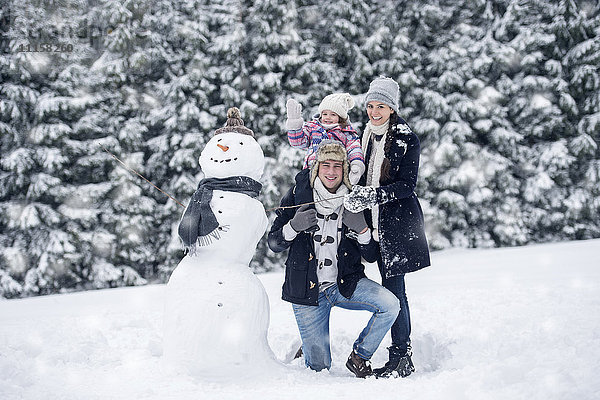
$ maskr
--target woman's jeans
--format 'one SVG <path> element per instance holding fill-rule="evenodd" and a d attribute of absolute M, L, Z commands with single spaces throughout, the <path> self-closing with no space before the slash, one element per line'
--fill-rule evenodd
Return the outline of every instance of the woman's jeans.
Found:
<path fill-rule="evenodd" d="M 316 371 L 331 367 L 331 360 L 329 330 L 329 318 L 332 307 L 336 306 L 352 310 L 366 310 L 372 312 L 372 316 L 353 345 L 353 349 L 362 359 L 369 360 L 396 319 L 399 311 L 399 303 L 397 298 L 389 291 L 377 283 L 366 278 L 360 279 L 354 292 L 350 299 L 341 295 L 336 284 L 326 289 L 318 295 L 318 306 L 292 305 L 302 340 L 302 347 L 306 365 Z"/>
<path fill-rule="evenodd" d="M 382 285 L 395 295 L 398 299 L 400 303 L 400 311 L 396 320 L 391 327 L 392 346 L 396 347 L 397 353 L 403 355 L 407 352 L 410 347 L 410 337 L 411 329 L 410 314 L 408 302 L 405 289 L 405 283 L 404 274 L 392 277 L 386 279 L 382 268 L 383 262 L 380 255 L 377 262 L 382 278 Z"/>

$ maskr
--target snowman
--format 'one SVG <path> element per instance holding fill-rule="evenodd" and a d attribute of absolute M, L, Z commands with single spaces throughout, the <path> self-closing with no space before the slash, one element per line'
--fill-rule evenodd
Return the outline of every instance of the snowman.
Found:
<path fill-rule="evenodd" d="M 264 155 L 251 130 L 244 126 L 238 108 L 230 108 L 226 125 L 217 130 L 200 155 L 199 161 L 204 176 L 185 211 L 179 226 L 179 234 L 188 252 L 172 273 L 166 287 L 166 297 L 163 346 L 165 358 L 171 363 L 182 367 L 194 374 L 209 375 L 228 374 L 237 367 L 245 369 L 276 362 L 267 340 L 269 321 L 269 301 L 263 285 L 249 268 L 249 263 L 268 223 L 264 208 L 256 198 L 261 188 L 259 181 L 264 169 Z"/>

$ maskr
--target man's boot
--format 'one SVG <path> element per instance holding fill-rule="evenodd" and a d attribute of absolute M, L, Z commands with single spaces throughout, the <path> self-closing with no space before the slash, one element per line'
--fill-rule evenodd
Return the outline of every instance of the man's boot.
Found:
<path fill-rule="evenodd" d="M 408 377 L 411 373 L 415 371 L 414 365 L 411 358 L 412 353 L 410 345 L 406 351 L 400 350 L 397 346 L 388 347 L 389 355 L 389 360 L 383 367 L 373 370 L 373 374 L 378 378 L 388 378 L 392 376 Z"/>
<path fill-rule="evenodd" d="M 373 372 L 370 365 L 370 361 L 365 360 L 356 354 L 353 350 L 347 360 L 346 365 L 349 370 L 354 373 L 357 377 L 361 378 L 365 378 L 373 374 Z"/>

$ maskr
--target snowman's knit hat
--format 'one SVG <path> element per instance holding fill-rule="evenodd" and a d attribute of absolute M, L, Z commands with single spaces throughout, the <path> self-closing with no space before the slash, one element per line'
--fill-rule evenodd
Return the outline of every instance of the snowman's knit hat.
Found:
<path fill-rule="evenodd" d="M 227 115 L 227 120 L 225 126 L 217 129 L 214 134 L 216 135 L 224 133 L 235 133 L 246 134 L 254 137 L 254 132 L 250 129 L 244 126 L 244 122 L 241 116 L 240 110 L 236 107 L 228 108 Z"/>
<path fill-rule="evenodd" d="M 349 166 L 347 154 L 347 150 L 341 142 L 329 139 L 323 139 L 320 143 L 317 149 L 316 159 L 311 170 L 310 181 L 311 187 L 314 187 L 314 182 L 318 175 L 319 164 L 324 161 L 330 160 L 343 162 L 343 182 L 351 191 L 352 186 L 349 180 Z"/>

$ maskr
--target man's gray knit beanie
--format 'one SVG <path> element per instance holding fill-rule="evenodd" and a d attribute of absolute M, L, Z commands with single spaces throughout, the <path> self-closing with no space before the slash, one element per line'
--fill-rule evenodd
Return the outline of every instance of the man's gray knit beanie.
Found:
<path fill-rule="evenodd" d="M 379 101 L 391 107 L 399 115 L 399 86 L 397 82 L 391 78 L 385 77 L 378 77 L 371 82 L 370 86 L 365 98 L 365 103 L 367 104 L 371 101 Z"/>

